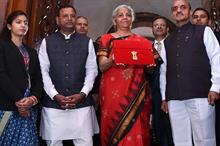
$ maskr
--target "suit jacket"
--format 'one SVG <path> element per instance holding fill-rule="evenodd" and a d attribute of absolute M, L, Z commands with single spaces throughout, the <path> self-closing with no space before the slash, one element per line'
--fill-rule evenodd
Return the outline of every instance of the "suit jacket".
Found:
<path fill-rule="evenodd" d="M 23 59 L 23 57 L 16 45 L 10 40 L 8 41 L 4 40 L 0 40 L 0 110 L 17 110 L 17 107 L 15 106 L 15 102 L 23 98 L 24 96 L 25 91 L 27 87 L 28 80 Z M 36 98 L 40 98 L 42 89 L 43 88 L 42 79 L 38 57 L 36 51 L 33 49 L 28 48 L 30 47 L 25 46 L 30 57 L 29 67 L 29 71 L 31 82 L 31 95 L 38 97 Z"/>
<path fill-rule="evenodd" d="M 217 39 L 220 44 L 220 32 L 214 32 Z"/>

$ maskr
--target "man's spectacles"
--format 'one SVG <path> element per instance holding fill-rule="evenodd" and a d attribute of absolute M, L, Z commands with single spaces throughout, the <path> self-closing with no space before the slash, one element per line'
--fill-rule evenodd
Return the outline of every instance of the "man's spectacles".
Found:
<path fill-rule="evenodd" d="M 179 8 L 181 11 L 188 9 L 189 7 L 185 5 L 181 5 L 180 7 L 177 6 L 171 7 L 171 11 L 174 12 L 178 11 Z"/>

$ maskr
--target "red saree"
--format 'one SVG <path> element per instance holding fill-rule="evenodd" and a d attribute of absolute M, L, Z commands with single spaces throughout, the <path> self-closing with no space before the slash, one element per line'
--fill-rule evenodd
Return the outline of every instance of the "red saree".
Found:
<path fill-rule="evenodd" d="M 150 130 L 149 123 L 150 107 L 149 88 L 148 83 L 144 74 L 144 66 L 126 65 L 125 66 L 112 64 L 114 65 L 111 68 L 104 72 L 101 80 L 100 89 L 101 117 L 101 136 L 102 146 L 150 146 Z M 112 52 L 107 50 L 109 50 L 110 39 L 115 38 L 111 35 L 107 34 L 102 36 L 99 50 L 98 55 L 103 55 L 107 56 Z M 142 37 L 136 35 L 132 35 L 124 39 L 130 39 L 139 40 L 146 39 Z"/>

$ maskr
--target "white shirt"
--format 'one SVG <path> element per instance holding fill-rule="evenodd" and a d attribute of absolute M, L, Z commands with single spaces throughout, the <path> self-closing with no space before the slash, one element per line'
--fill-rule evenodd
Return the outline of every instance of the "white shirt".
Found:
<path fill-rule="evenodd" d="M 211 67 L 211 73 L 212 77 L 211 78 L 212 85 L 210 89 L 210 91 L 214 91 L 218 93 L 220 92 L 220 47 L 218 42 L 213 32 L 210 27 L 205 27 L 204 35 L 203 40 L 206 50 L 209 60 Z M 167 62 L 166 59 L 166 53 L 162 54 L 161 55 L 161 56 L 164 62 L 161 66 L 160 71 L 160 87 L 162 98 L 164 101 L 165 99 L 166 79 Z M 165 52 L 165 49 L 164 50 Z"/>
<path fill-rule="evenodd" d="M 43 107 L 41 117 L 40 134 L 44 140 L 60 140 L 71 139 L 91 137 L 94 133 L 98 133 L 99 129 L 97 119 L 95 113 L 94 106 L 88 106 L 90 107 L 78 108 L 80 109 L 63 110 L 51 108 Z M 55 95 L 59 94 L 55 88 L 54 84 L 53 84 L 50 76 L 49 75 L 50 63 L 46 49 L 46 42 L 44 38 L 40 47 L 39 54 L 39 58 L 41 69 L 44 86 L 46 92 L 52 100 Z M 97 69 L 96 56 L 92 40 L 90 38 L 88 46 L 88 56 L 86 62 L 85 68 L 86 70 L 86 74 L 83 89 L 82 87 L 81 92 L 84 92 L 87 96 L 93 86 L 94 80 L 98 73 Z M 66 39 L 70 38 L 71 34 L 69 35 L 64 35 Z"/>
<path fill-rule="evenodd" d="M 160 41 L 161 45 L 161 49 L 159 54 L 163 61 L 163 62 L 160 67 L 160 75 L 161 73 L 161 68 L 163 72 L 164 67 L 165 68 L 167 60 L 166 59 L 166 53 L 164 43 L 165 37 L 164 39 Z M 159 78 L 160 83 L 158 84 L 165 84 L 163 83 L 167 80 L 162 78 L 167 77 L 165 76 L 160 76 L 160 80 Z M 158 47 L 158 43 L 157 45 L 158 41 L 156 39 L 154 42 L 154 47 L 157 51 Z M 162 94 L 160 95 L 163 97 L 164 97 L 166 96 Z M 165 94 L 165 92 L 163 93 Z M 161 82 L 162 81 L 164 82 Z M 160 87 L 161 89 L 161 86 Z"/>

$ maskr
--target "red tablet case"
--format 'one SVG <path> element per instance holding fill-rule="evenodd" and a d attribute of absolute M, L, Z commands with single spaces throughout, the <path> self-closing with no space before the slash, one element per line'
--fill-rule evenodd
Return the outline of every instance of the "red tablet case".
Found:
<path fill-rule="evenodd" d="M 137 65 L 155 65 L 153 51 L 152 44 L 147 39 L 146 41 L 144 40 L 139 41 L 135 40 L 114 40 L 112 45 L 115 62 L 116 64 L 120 64 Z"/>

